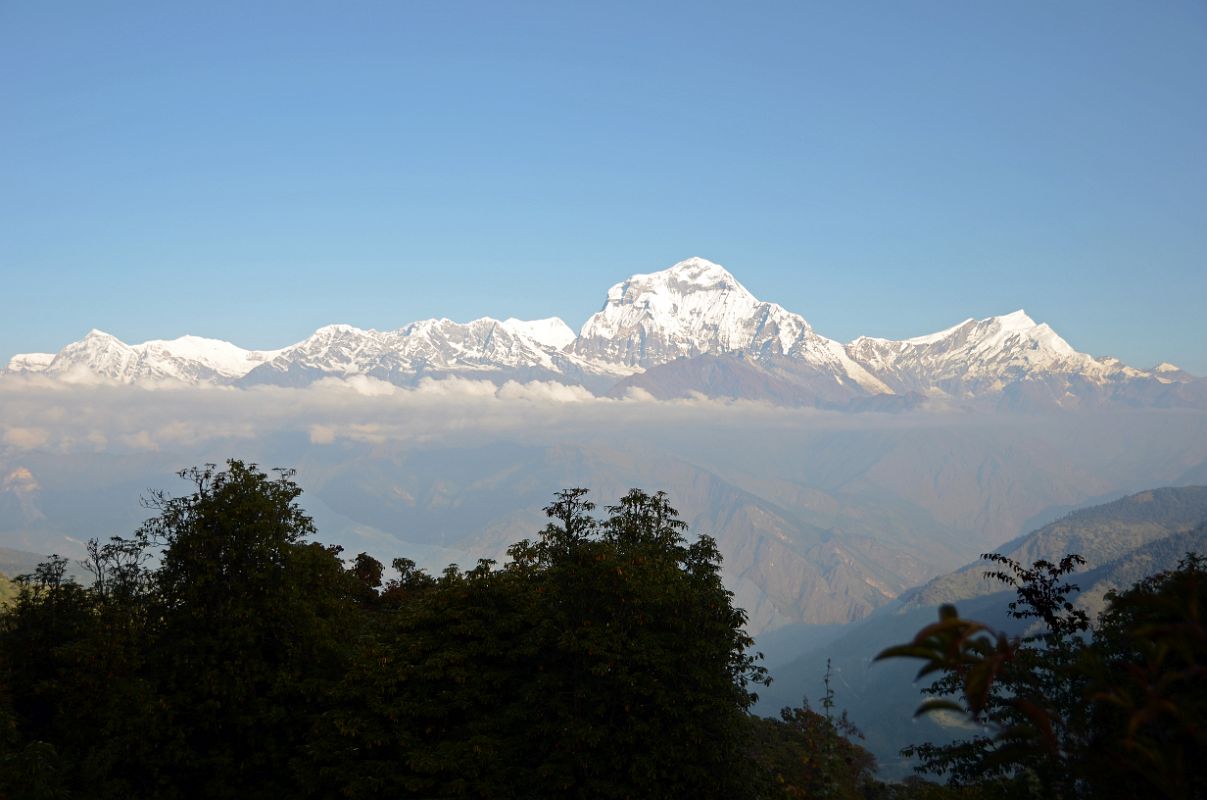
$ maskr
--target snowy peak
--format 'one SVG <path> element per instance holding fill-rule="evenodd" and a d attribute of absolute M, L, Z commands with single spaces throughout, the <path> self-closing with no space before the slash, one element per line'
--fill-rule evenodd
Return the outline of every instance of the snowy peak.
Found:
<path fill-rule="evenodd" d="M 82 340 L 68 345 L 57 354 L 46 370 L 47 374 L 84 376 L 93 375 L 112 380 L 130 382 L 138 375 L 139 355 L 137 351 L 110 334 L 93 328 Z"/>
<path fill-rule="evenodd" d="M 900 340 L 859 337 L 846 346 L 848 355 L 898 392 L 909 391 L 965 398 L 989 392 L 997 392 L 1010 382 L 1042 375 L 1063 375 L 1076 374 L 1098 383 L 1118 377 L 1127 367 L 1079 353 L 1045 323 L 1037 323 L 1021 309 L 1009 314 L 977 320 L 968 319 L 952 327 L 932 334 Z"/>
<path fill-rule="evenodd" d="M 136 347 L 141 348 L 148 358 L 173 359 L 182 362 L 194 362 L 211 370 L 217 375 L 226 378 L 240 377 L 259 364 L 276 357 L 281 351 L 260 351 L 246 350 L 226 341 L 186 335 L 173 340 L 152 340 Z"/>
<path fill-rule="evenodd" d="M 504 373 L 545 379 L 591 371 L 562 351 L 576 336 L 560 318 L 526 321 L 513 318 L 503 322 L 486 316 L 463 324 L 444 318 L 415 321 L 393 331 L 364 330 L 347 325 L 324 326 L 301 343 L 284 349 L 270 362 L 249 372 L 242 383 L 302 384 L 325 376 L 365 375 L 405 385 L 416 382 L 425 375 L 445 373 L 492 375 Z"/>
<path fill-rule="evenodd" d="M 1024 310 L 1020 309 L 1005 315 L 991 318 L 1001 329 L 1014 332 L 1026 331 L 1037 326 L 1037 324 Z"/>
<path fill-rule="evenodd" d="M 221 382 L 242 376 L 259 364 L 275 356 L 278 351 L 248 351 L 224 341 L 193 336 L 185 336 L 172 340 L 154 340 L 132 346 L 103 331 L 93 329 L 81 340 L 67 345 L 57 355 L 29 354 L 16 356 L 10 362 L 8 370 L 12 372 L 38 372 L 71 380 L 93 380 L 97 378 L 123 383 L 163 379 L 192 383 Z"/>
<path fill-rule="evenodd" d="M 637 296 L 647 294 L 662 296 L 680 296 L 697 292 L 729 293 L 734 292 L 750 302 L 758 302 L 724 267 L 702 258 L 692 257 L 663 270 L 647 274 L 635 274 L 626 281 L 616 285 L 609 291 L 608 300 L 622 302 L 625 296 Z"/>
<path fill-rule="evenodd" d="M 561 319 L 557 317 L 527 321 L 509 317 L 500 324 L 511 333 L 527 337 L 545 346 L 559 351 L 563 350 L 578 338 L 574 331 Z"/>
<path fill-rule="evenodd" d="M 575 338 L 573 331 L 558 317 L 527 321 L 513 318 L 503 321 L 485 317 L 466 323 L 457 323 L 447 319 L 427 320 L 409 325 L 398 331 L 392 346 L 407 359 L 412 361 L 416 370 L 437 368 L 452 371 L 488 371 L 501 369 L 521 371 L 546 376 L 579 370 L 583 365 L 571 364 L 572 358 L 564 351 Z"/>
<path fill-rule="evenodd" d="M 813 332 L 805 320 L 775 304 L 760 302 L 723 267 L 701 258 L 691 258 L 656 273 L 634 275 L 610 288 L 604 306 L 583 325 L 574 352 L 589 359 L 646 367 L 683 357 L 738 352 L 756 355 L 785 354 Z"/>
<path fill-rule="evenodd" d="M 1167 362 L 1161 362 L 1151 369 L 1150 371 L 1159 382 L 1163 384 L 1184 383 L 1190 383 L 1196 381 L 1195 377 L 1177 365 Z"/>
<path fill-rule="evenodd" d="M 927 352 L 931 353 L 962 352 L 991 353 L 1018 346 L 1030 349 L 1041 349 L 1055 356 L 1064 357 L 1076 355 L 1076 351 L 1046 324 L 1037 323 L 1020 309 L 1009 314 L 977 320 L 970 318 L 954 326 L 931 334 L 900 340 L 894 340 L 871 337 L 858 337 L 847 346 L 860 352 L 871 350 L 886 353 Z"/>
<path fill-rule="evenodd" d="M 1060 359 L 1077 355 L 1076 351 L 1046 324 L 1038 324 L 1021 309 L 1006 315 L 991 317 L 979 321 L 969 320 L 946 332 L 908 341 L 935 349 L 945 349 L 990 356 L 1012 349 L 1020 349 L 1043 352 L 1043 356 Z"/>
<path fill-rule="evenodd" d="M 340 323 L 336 323 L 323 326 L 317 329 L 307 340 L 326 339 L 328 340 L 345 336 L 360 336 L 367 335 L 374 332 L 364 330 L 348 324 Z"/>
<path fill-rule="evenodd" d="M 615 284 L 608 292 L 605 309 L 609 306 L 642 305 L 657 313 L 676 313 L 678 304 L 686 298 L 703 295 L 712 298 L 729 298 L 730 302 L 746 305 L 756 305 L 758 300 L 724 268 L 703 258 L 693 257 L 660 271 L 647 274 L 635 274 L 625 281 Z"/>
<path fill-rule="evenodd" d="M 1021 310 L 1009 314 L 987 319 L 977 325 L 974 333 L 980 340 L 980 348 L 986 352 L 1007 347 L 1015 344 L 1043 351 L 1056 357 L 1065 359 L 1079 354 L 1046 323 L 1037 323 Z"/>

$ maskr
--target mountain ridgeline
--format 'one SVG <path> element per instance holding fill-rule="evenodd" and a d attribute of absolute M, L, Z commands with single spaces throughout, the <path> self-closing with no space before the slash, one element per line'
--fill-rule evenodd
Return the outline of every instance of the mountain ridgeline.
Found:
<path fill-rule="evenodd" d="M 195 384 L 303 386 L 326 377 L 366 376 L 410 387 L 426 378 L 465 377 L 495 382 L 544 380 L 580 386 L 600 395 L 624 396 L 635 391 L 663 399 L 702 396 L 859 411 L 893 411 L 931 404 L 955 404 L 1016 409 L 1110 407 L 1207 407 L 1207 383 L 1168 363 L 1140 370 L 1109 357 L 1095 357 L 1077 351 L 1045 323 L 1037 323 L 1021 311 L 980 320 L 969 319 L 943 331 L 903 340 L 861 337 L 844 344 L 817 333 L 804 318 L 774 303 L 758 300 L 720 265 L 695 257 L 656 273 L 635 275 L 611 288 L 601 310 L 588 319 L 577 334 L 559 318 L 533 321 L 482 319 L 463 324 L 444 319 L 421 320 L 390 331 L 364 330 L 345 324 L 325 326 L 303 341 L 274 351 L 248 351 L 224 341 L 189 336 L 130 345 L 98 330 L 57 352 L 13 356 L 5 372 L 130 383 L 166 381 Z"/>

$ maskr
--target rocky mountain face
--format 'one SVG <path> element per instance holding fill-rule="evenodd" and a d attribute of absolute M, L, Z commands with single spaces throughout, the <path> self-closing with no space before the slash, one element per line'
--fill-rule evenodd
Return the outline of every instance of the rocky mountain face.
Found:
<path fill-rule="evenodd" d="M 816 333 L 804 318 L 773 303 L 758 300 L 721 265 L 693 257 L 656 273 L 635 275 L 611 288 L 602 309 L 587 320 L 577 335 L 558 318 L 534 321 L 481 319 L 462 324 L 445 319 L 418 321 L 392 331 L 363 330 L 347 325 L 327 325 L 302 342 L 275 351 L 248 351 L 226 342 L 192 337 L 130 345 L 97 330 L 55 354 L 21 354 L 10 360 L 7 373 L 39 373 L 69 379 L 100 379 L 128 383 L 163 380 L 191 383 L 305 385 L 321 378 L 364 375 L 406 386 L 428 377 L 465 376 L 496 381 L 541 379 L 581 385 L 597 393 L 621 396 L 636 389 L 661 399 L 699 395 L 856 410 L 898 410 L 936 401 L 1015 408 L 1122 406 L 1207 407 L 1207 383 L 1167 363 L 1147 371 L 1076 351 L 1047 324 L 1037 323 L 1021 311 L 981 320 L 969 319 L 944 331 L 900 341 L 861 337 L 845 345 Z"/>

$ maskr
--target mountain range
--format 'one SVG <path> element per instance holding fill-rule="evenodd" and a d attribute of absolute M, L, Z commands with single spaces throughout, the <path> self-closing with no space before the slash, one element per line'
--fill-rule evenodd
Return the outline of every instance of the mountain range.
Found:
<path fill-rule="evenodd" d="M 758 300 L 723 267 L 701 258 L 690 258 L 660 272 L 635 275 L 611 288 L 602 309 L 590 317 L 576 334 L 562 319 L 524 320 L 483 318 L 462 324 L 445 319 L 422 320 L 391 331 L 364 330 L 348 325 L 326 325 L 301 342 L 276 350 L 254 352 L 223 341 L 190 336 L 131 345 L 97 329 L 54 354 L 34 353 L 13 356 L 4 372 L 47 375 L 67 380 L 107 380 L 122 383 L 169 381 L 191 384 L 303 386 L 325 377 L 369 376 L 405 387 L 427 378 L 470 377 L 496 382 L 543 380 L 582 386 L 599 395 L 623 396 L 637 391 L 663 399 L 698 396 L 769 401 L 777 404 L 855 410 L 896 410 L 930 404 L 976 405 L 1011 408 L 1160 407 L 1207 407 L 1207 383 L 1168 363 L 1140 370 L 1111 357 L 1097 357 L 1076 351 L 1047 324 L 1035 322 L 1022 311 L 979 320 L 969 319 L 937 333 L 901 340 L 861 337 L 844 344 L 818 334 L 803 317 L 773 303 Z"/>

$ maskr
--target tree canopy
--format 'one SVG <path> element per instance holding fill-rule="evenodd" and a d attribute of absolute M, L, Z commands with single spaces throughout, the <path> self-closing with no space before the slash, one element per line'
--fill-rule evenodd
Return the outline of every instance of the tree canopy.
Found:
<path fill-rule="evenodd" d="M 743 614 L 721 582 L 717 544 L 707 536 L 691 538 L 665 494 L 632 490 L 597 519 L 585 489 L 565 489 L 546 509 L 550 522 L 536 538 L 514 544 L 504 565 L 488 561 L 430 576 L 402 556 L 389 569 L 366 553 L 346 560 L 338 548 L 316 544 L 314 524 L 298 505 L 300 490 L 289 471 L 270 476 L 251 464 L 232 461 L 181 472 L 191 491 L 179 496 L 156 492 L 146 503 L 155 514 L 130 537 L 90 543 L 87 587 L 68 579 L 65 559 L 53 558 L 21 581 L 13 608 L 0 615 L 0 789 L 6 796 L 151 797 L 753 797 L 749 707 L 766 675 L 751 652 Z"/>

